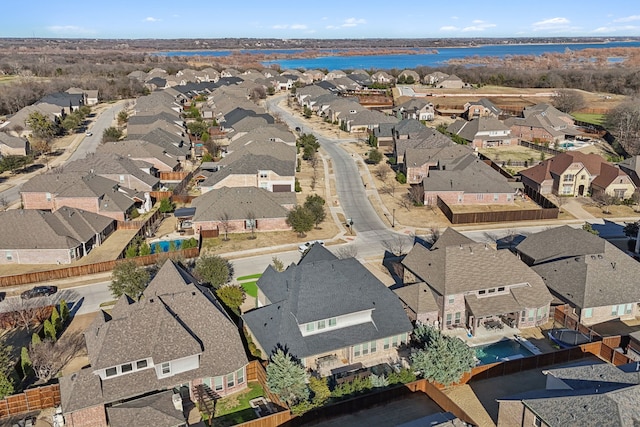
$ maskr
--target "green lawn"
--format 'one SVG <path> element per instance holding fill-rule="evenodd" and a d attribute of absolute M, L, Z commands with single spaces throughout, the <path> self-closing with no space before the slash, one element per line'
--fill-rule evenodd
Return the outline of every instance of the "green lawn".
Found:
<path fill-rule="evenodd" d="M 597 125 L 602 125 L 604 121 L 604 115 L 602 114 L 580 113 L 575 113 L 571 115 L 576 119 L 576 120 Z"/>
<path fill-rule="evenodd" d="M 241 283 L 241 285 L 246 293 L 248 295 L 252 297 L 257 298 L 258 292 L 257 284 L 256 280 L 251 282 L 247 282 Z"/>
<path fill-rule="evenodd" d="M 257 279 L 261 277 L 262 275 L 262 273 L 255 273 L 257 274 L 248 275 L 240 277 L 239 277 L 235 280 L 239 281 L 242 281 L 252 279 Z"/>
<path fill-rule="evenodd" d="M 248 384 L 248 389 L 241 393 L 225 397 L 217 401 L 215 417 L 214 421 L 215 425 L 236 425 L 257 418 L 256 414 L 249 404 L 249 401 L 255 398 L 264 396 L 264 392 L 261 386 L 258 382 L 252 382 Z"/>

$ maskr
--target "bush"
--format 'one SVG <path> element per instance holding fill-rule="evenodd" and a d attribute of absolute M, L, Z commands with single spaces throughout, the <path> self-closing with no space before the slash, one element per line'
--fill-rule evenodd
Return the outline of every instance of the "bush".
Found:
<path fill-rule="evenodd" d="M 381 162 L 384 156 L 383 155 L 379 150 L 375 149 L 372 149 L 368 154 L 368 162 L 373 164 L 377 164 Z"/>
<path fill-rule="evenodd" d="M 396 175 L 396 180 L 401 184 L 406 184 L 406 177 L 402 172 L 398 171 Z"/>
<path fill-rule="evenodd" d="M 301 186 L 297 178 L 295 180 L 295 192 L 300 192 L 302 191 Z"/>
<path fill-rule="evenodd" d="M 390 373 L 387 379 L 389 385 L 398 384 L 405 384 L 416 380 L 416 376 L 412 370 L 405 368 L 396 373 L 396 372 Z"/>

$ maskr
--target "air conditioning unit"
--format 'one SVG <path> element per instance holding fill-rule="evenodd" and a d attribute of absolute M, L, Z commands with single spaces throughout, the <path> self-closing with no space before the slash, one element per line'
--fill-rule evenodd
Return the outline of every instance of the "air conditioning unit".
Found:
<path fill-rule="evenodd" d="M 182 397 L 180 393 L 176 393 L 172 395 L 172 401 L 174 405 L 175 409 L 181 412 L 183 411 L 183 408 Z"/>

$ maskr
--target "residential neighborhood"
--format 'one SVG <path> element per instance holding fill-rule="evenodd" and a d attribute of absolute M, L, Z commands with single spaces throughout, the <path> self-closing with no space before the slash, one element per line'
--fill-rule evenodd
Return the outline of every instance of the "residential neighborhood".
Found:
<path fill-rule="evenodd" d="M 143 94 L 108 104 L 91 85 L 48 94 L 0 122 L 0 288 L 0 319 L 8 368 L 0 377 L 12 387 L 0 400 L 0 420 L 49 422 L 57 427 L 338 425 L 340 416 L 368 417 L 382 407 L 396 418 L 368 425 L 506 426 L 633 425 L 640 415 L 630 403 L 635 399 L 640 352 L 639 182 L 639 158 L 614 151 L 609 129 L 592 126 L 553 105 L 558 93 L 543 97 L 501 97 L 454 74 L 422 69 L 297 69 L 194 66 L 182 69 L 149 67 L 126 74 Z M 56 131 L 43 136 L 43 122 Z"/>

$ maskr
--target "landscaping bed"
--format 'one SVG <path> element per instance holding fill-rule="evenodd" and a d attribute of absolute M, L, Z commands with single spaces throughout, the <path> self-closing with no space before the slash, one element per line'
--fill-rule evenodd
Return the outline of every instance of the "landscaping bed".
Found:
<path fill-rule="evenodd" d="M 225 426 L 230 426 L 242 423 L 258 418 L 255 411 L 249 404 L 250 400 L 260 397 L 264 397 L 264 391 L 258 382 L 249 382 L 247 390 L 219 399 L 216 403 L 214 421 L 213 425 L 222 427 Z"/>

